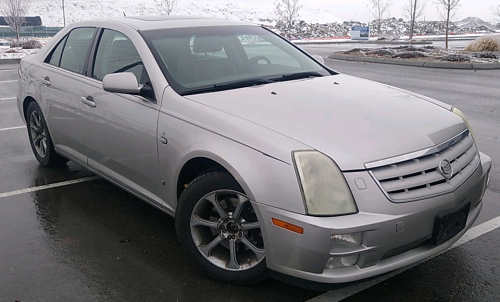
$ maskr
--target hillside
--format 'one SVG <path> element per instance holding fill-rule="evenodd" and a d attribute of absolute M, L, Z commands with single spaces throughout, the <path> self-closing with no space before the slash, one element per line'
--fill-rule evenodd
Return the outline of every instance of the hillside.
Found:
<path fill-rule="evenodd" d="M 93 18 L 120 17 L 126 14 L 126 16 L 159 14 L 154 0 L 144 0 L 140 2 L 135 2 L 123 0 L 110 1 L 89 0 L 85 1 L 66 1 L 65 9 L 66 15 L 66 25 L 78 21 Z M 259 23 L 264 23 L 275 24 L 275 18 L 272 5 L 259 5 L 223 2 L 206 2 L 182 0 L 174 14 L 181 15 L 194 15 L 216 17 L 251 21 Z M 31 3 L 30 15 L 40 15 L 44 26 L 63 26 L 62 5 L 61 1 L 41 1 Z M 304 7 L 300 12 L 300 19 L 308 23 L 342 23 L 342 21 L 331 12 L 326 10 L 310 7 Z"/>
<path fill-rule="evenodd" d="M 462 29 L 466 29 L 470 30 L 478 28 L 479 29 L 487 31 L 492 31 L 496 29 L 495 26 L 487 22 L 486 22 L 479 18 L 475 17 L 468 17 L 461 21 L 455 22 L 455 24 L 458 28 Z"/>

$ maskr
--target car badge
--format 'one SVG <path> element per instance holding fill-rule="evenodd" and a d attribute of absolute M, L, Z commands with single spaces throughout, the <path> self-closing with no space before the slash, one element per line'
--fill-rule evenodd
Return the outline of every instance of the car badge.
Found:
<path fill-rule="evenodd" d="M 442 175 L 448 180 L 452 178 L 454 172 L 451 163 L 446 159 L 442 160 L 441 160 L 439 164 L 439 170 Z"/>

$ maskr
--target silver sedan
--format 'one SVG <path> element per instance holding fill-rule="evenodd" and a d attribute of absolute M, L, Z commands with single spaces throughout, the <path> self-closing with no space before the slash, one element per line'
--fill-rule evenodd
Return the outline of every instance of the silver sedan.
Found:
<path fill-rule="evenodd" d="M 28 125 L 28 135 L 35 157 L 44 166 L 60 165 L 71 159 L 174 217 L 179 241 L 190 256 L 210 276 L 220 281 L 241 284 L 257 283 L 271 275 L 282 280 L 306 280 L 318 283 L 336 283 L 353 281 L 383 273 L 420 261 L 448 248 L 469 229 L 480 213 L 492 160 L 478 151 L 471 128 L 461 111 L 441 102 L 385 85 L 337 73 L 324 65 L 321 58 L 311 56 L 266 28 L 242 22 L 194 17 L 128 17 L 78 22 L 64 29 L 37 53 L 26 57 L 21 61 L 18 100 L 19 112 Z"/>

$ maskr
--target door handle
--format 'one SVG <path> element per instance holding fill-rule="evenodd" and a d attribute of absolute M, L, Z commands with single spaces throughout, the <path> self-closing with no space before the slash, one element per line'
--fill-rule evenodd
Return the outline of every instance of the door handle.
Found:
<path fill-rule="evenodd" d="M 95 103 L 93 98 L 92 96 L 88 96 L 84 97 L 82 95 L 81 100 L 82 102 L 88 106 L 94 108 L 92 107 L 96 107 L 96 103 Z"/>
<path fill-rule="evenodd" d="M 41 78 L 41 83 L 47 86 L 51 86 L 51 82 L 49 77 L 47 76 Z"/>

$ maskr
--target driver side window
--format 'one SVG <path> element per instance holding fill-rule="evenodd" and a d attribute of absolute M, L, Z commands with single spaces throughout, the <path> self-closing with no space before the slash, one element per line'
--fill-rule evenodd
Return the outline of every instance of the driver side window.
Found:
<path fill-rule="evenodd" d="M 92 73 L 92 77 L 102 81 L 105 75 L 113 73 L 128 72 L 132 72 L 136 77 L 139 84 L 146 84 L 149 80 L 148 76 L 141 59 L 135 47 L 128 37 L 121 33 L 113 30 L 105 29 L 100 38 L 95 57 L 93 69 Z"/>

